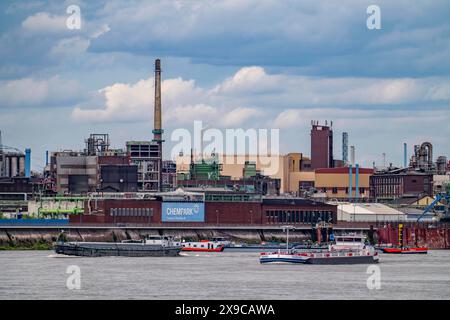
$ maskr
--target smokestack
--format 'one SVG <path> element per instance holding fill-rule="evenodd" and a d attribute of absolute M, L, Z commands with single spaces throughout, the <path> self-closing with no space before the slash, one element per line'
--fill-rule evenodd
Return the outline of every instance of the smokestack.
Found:
<path fill-rule="evenodd" d="M 162 141 L 162 131 L 161 108 L 161 68 L 160 59 L 155 59 L 155 90 L 154 113 L 154 128 L 153 132 L 155 141 Z"/>
<path fill-rule="evenodd" d="M 163 133 L 161 115 L 161 64 L 160 59 L 155 59 L 155 91 L 154 114 L 154 127 L 153 131 L 154 137 L 153 141 L 157 143 L 159 151 L 158 160 L 158 190 L 162 192 L 162 157 L 163 153 L 162 148 L 162 135 Z"/>
<path fill-rule="evenodd" d="M 360 165 L 356 164 L 355 173 L 355 198 L 359 199 L 359 166 Z"/>
<path fill-rule="evenodd" d="M 353 167 L 355 164 L 355 146 L 351 146 L 350 148 L 351 164 Z"/>
<path fill-rule="evenodd" d="M 407 166 L 407 143 L 404 143 L 404 157 L 403 161 L 404 159 L 403 163 L 404 161 L 403 167 L 406 168 Z"/>
<path fill-rule="evenodd" d="M 342 159 L 344 163 L 344 165 L 348 165 L 348 134 L 347 132 L 343 132 L 342 137 Z"/>

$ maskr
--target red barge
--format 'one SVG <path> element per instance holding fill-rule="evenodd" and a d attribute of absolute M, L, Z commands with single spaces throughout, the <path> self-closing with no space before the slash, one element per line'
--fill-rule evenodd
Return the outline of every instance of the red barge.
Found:
<path fill-rule="evenodd" d="M 392 247 L 390 248 L 383 248 L 381 249 L 383 253 L 396 254 L 425 254 L 428 252 L 428 248 L 426 247 Z"/>

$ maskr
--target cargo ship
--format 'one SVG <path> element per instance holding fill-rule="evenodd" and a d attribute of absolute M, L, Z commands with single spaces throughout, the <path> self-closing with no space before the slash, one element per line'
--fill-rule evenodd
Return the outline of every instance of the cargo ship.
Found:
<path fill-rule="evenodd" d="M 170 237 L 150 237 L 143 240 L 138 240 L 124 241 L 120 243 L 98 242 L 58 242 L 54 244 L 54 249 L 57 254 L 62 254 L 72 256 L 97 257 L 108 256 L 144 257 L 161 257 L 178 256 L 182 248 L 180 242 L 174 241 L 174 239 Z"/>
<path fill-rule="evenodd" d="M 261 253 L 260 258 L 260 264 L 330 264 L 334 265 L 341 264 L 365 264 L 378 263 L 379 257 L 375 249 L 371 246 L 364 244 L 364 237 L 356 235 L 345 235 L 343 236 L 337 236 L 335 244 L 329 246 L 327 250 L 317 249 L 313 250 L 309 249 L 297 249 L 275 252 Z"/>
<path fill-rule="evenodd" d="M 354 251 L 341 251 L 329 252 L 325 251 L 321 252 L 285 252 L 261 253 L 260 260 L 261 264 L 317 264 L 327 265 L 350 264 L 367 264 L 378 263 L 379 257 L 377 252 L 373 252 L 367 248 L 362 250 Z"/>

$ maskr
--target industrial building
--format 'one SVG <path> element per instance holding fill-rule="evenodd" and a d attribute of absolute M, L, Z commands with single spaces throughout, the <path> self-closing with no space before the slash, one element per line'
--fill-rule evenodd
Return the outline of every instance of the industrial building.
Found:
<path fill-rule="evenodd" d="M 27 177 L 31 177 L 31 149 L 27 148 L 24 152 L 16 148 L 7 146 L 2 144 L 2 133 L 0 130 L 0 178 Z"/>
<path fill-rule="evenodd" d="M 137 224 L 174 224 L 178 223 L 189 224 L 243 224 L 250 225 L 283 224 L 287 223 L 294 224 L 313 224 L 323 221 L 334 224 L 337 220 L 337 206 L 306 199 L 292 198 L 263 198 L 258 194 L 241 193 L 219 190 L 210 190 L 206 192 L 197 192 L 177 190 L 176 192 L 150 194 L 144 197 L 135 195 L 132 199 L 129 194 L 120 199 L 117 194 L 113 198 L 103 197 L 96 200 L 85 200 L 84 215 L 78 216 L 73 214 L 70 218 L 71 223 L 114 223 Z"/>
<path fill-rule="evenodd" d="M 280 195 L 280 180 L 262 175 L 257 168 L 256 163 L 251 161 L 246 161 L 243 167 L 239 178 L 223 175 L 223 165 L 219 163 L 217 157 L 213 157 L 207 161 L 203 159 L 199 162 L 194 162 L 192 157 L 188 172 L 179 172 L 177 179 L 177 186 L 189 190 L 193 188 L 201 188 L 206 190 L 209 188 L 222 188 L 225 190 L 230 190 L 246 192 L 255 192 L 264 195 Z"/>
<path fill-rule="evenodd" d="M 370 177 L 370 194 L 371 198 L 379 200 L 391 200 L 404 197 L 409 198 L 419 198 L 427 195 L 432 197 L 433 193 L 433 175 L 430 173 L 412 171 L 406 168 L 402 168 L 400 169 L 395 169 L 384 172 L 378 172 Z"/>
<path fill-rule="evenodd" d="M 108 134 L 91 134 L 89 138 L 85 140 L 87 148 L 83 151 L 70 151 L 52 152 L 44 173 L 42 188 L 47 194 L 52 192 L 60 194 L 84 194 L 99 191 L 132 192 L 137 191 L 137 166 L 130 164 L 130 159 L 126 152 L 121 149 L 110 149 Z"/>
<path fill-rule="evenodd" d="M 162 191 L 168 191 L 175 190 L 177 186 L 177 181 L 176 164 L 174 161 L 168 160 L 164 160 L 162 163 Z"/>
<path fill-rule="evenodd" d="M 311 138 L 311 169 L 326 168 L 334 168 L 333 149 L 333 140 L 332 121 L 329 126 L 326 120 L 325 125 L 319 125 L 319 121 L 312 121 Z"/>
<path fill-rule="evenodd" d="M 89 192 L 96 192 L 99 182 L 99 175 L 98 160 L 97 156 L 88 156 L 81 152 L 67 151 L 61 152 L 54 152 L 51 157 L 51 166 L 53 167 L 56 174 L 56 188 L 58 193 L 63 194 L 81 194 Z"/>
<path fill-rule="evenodd" d="M 178 180 L 178 185 L 185 185 L 179 180 L 231 180 L 236 181 L 243 180 L 256 172 L 260 177 L 264 176 L 271 179 L 279 181 L 279 193 L 290 193 L 299 195 L 301 189 L 310 187 L 314 185 L 314 172 L 310 170 L 310 159 L 304 156 L 300 153 L 290 153 L 286 155 L 261 156 L 245 155 L 214 155 L 214 159 L 203 159 L 196 162 L 188 155 L 181 155 L 176 158 L 176 167 Z M 191 163 L 195 163 L 193 179 L 190 178 L 192 167 Z"/>
<path fill-rule="evenodd" d="M 126 143 L 127 149 L 127 154 L 129 155 L 131 163 L 137 166 L 138 170 L 138 190 L 143 191 L 151 191 L 156 192 L 160 191 L 160 175 L 161 165 L 160 161 L 161 157 L 159 145 L 158 143 L 151 141 L 129 141 Z"/>
<path fill-rule="evenodd" d="M 351 165 L 347 168 L 324 168 L 315 170 L 315 188 L 318 192 L 323 194 L 326 198 L 365 199 L 369 198 L 370 194 L 370 178 L 373 173 L 373 169 L 369 168 L 360 168 L 356 165 L 353 169 Z"/>
<path fill-rule="evenodd" d="M 114 192 L 138 192 L 138 185 L 137 180 L 138 174 L 138 170 L 136 165 L 121 164 L 115 165 L 101 165 L 100 168 L 100 187 L 99 191 Z"/>
<path fill-rule="evenodd" d="M 343 202 L 339 203 L 331 203 L 337 205 L 337 217 L 338 221 L 353 222 L 398 222 L 407 220 L 407 215 L 403 212 L 380 203 L 358 203 Z"/>
<path fill-rule="evenodd" d="M 406 198 L 407 201 L 422 198 L 425 196 L 432 196 L 437 192 L 442 192 L 448 180 L 446 176 L 447 170 L 447 158 L 441 155 L 435 163 L 433 160 L 433 145 L 429 142 L 425 142 L 414 146 L 414 154 L 410 157 L 409 165 L 402 168 L 396 168 L 391 165 L 376 172 L 370 179 L 370 194 L 373 199 L 386 201 Z M 404 161 L 406 165 L 407 153 L 407 147 L 404 143 Z"/>

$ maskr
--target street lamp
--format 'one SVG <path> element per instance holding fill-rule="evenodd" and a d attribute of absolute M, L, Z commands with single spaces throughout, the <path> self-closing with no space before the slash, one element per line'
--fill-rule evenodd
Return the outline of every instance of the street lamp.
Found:
<path fill-rule="evenodd" d="M 253 222 L 253 212 L 254 211 L 250 210 L 251 224 L 252 226 Z"/>
<path fill-rule="evenodd" d="M 216 210 L 216 222 L 217 220 L 216 224 L 219 225 L 219 212 L 220 211 Z"/>

